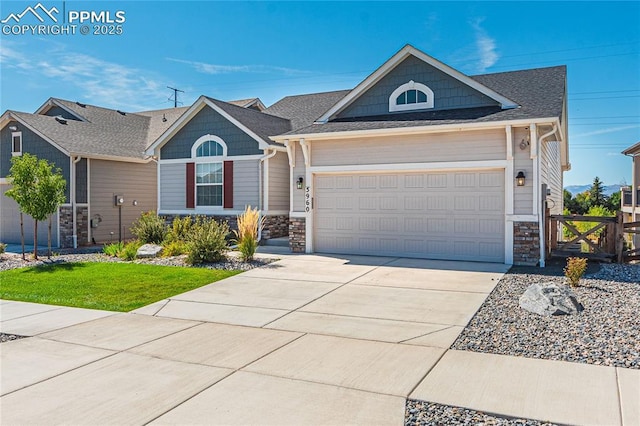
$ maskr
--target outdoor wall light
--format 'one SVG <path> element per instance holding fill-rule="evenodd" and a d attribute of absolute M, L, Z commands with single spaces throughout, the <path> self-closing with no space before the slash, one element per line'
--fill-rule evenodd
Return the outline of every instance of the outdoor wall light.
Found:
<path fill-rule="evenodd" d="M 524 186 L 525 184 L 525 179 L 526 179 L 523 171 L 519 171 L 516 177 L 516 180 L 517 186 Z"/>
<path fill-rule="evenodd" d="M 115 198 L 115 205 L 118 206 L 122 206 L 124 203 L 124 197 L 119 195 L 116 195 Z"/>
<path fill-rule="evenodd" d="M 297 189 L 303 189 L 303 186 L 304 180 L 302 176 L 300 176 L 297 181 Z"/>
<path fill-rule="evenodd" d="M 17 131 L 18 129 L 19 128 L 15 125 L 11 125 L 13 126 L 9 126 L 9 130 L 13 131 Z"/>
<path fill-rule="evenodd" d="M 133 200 L 132 204 L 133 206 L 137 206 L 138 204 L 137 200 Z"/>

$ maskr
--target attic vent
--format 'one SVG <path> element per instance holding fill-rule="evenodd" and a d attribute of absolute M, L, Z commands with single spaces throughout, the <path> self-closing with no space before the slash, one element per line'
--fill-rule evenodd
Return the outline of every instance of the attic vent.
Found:
<path fill-rule="evenodd" d="M 117 110 L 118 113 L 124 116 L 126 115 L 126 113 L 120 110 Z"/>
<path fill-rule="evenodd" d="M 57 121 L 62 124 L 67 124 L 67 120 L 61 116 L 59 115 L 54 117 L 56 121 Z"/>
<path fill-rule="evenodd" d="M 84 108 L 86 108 L 86 104 L 80 103 L 82 102 L 77 101 L 76 104 L 81 107 Z"/>

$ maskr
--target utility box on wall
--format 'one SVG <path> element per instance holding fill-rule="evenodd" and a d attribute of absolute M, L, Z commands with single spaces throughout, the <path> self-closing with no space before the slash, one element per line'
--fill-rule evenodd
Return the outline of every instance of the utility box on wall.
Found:
<path fill-rule="evenodd" d="M 121 195 L 115 195 L 114 200 L 115 206 L 122 206 L 124 203 L 124 197 Z"/>

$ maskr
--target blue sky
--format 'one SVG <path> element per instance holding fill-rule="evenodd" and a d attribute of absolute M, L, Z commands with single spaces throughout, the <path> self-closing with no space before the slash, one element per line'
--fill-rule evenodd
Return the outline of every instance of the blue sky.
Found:
<path fill-rule="evenodd" d="M 590 183 L 596 174 L 607 184 L 630 182 L 630 159 L 619 153 L 640 139 L 640 2 L 293 2 L 123 1 L 42 1 L 44 8 L 69 11 L 126 12 L 121 35 L 0 35 L 0 108 L 32 112 L 52 96 L 131 111 L 171 107 L 169 85 L 185 91 L 178 96 L 186 106 L 202 94 L 225 100 L 260 97 L 267 106 L 287 95 L 352 88 L 407 43 L 469 75 L 566 64 L 568 68 L 570 172 L 565 173 L 565 185 Z M 1 1 L 0 20 L 39 3 Z M 21 23 L 39 23 L 28 15 Z"/>

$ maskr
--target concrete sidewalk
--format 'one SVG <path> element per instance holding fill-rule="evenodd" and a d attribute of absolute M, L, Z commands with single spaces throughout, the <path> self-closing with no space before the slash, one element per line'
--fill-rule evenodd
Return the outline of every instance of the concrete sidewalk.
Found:
<path fill-rule="evenodd" d="M 0 406 L 2 423 L 143 424 L 147 423 L 260 424 L 403 424 L 405 397 L 476 409 L 501 415 L 573 424 L 627 425 L 640 424 L 640 371 L 449 350 L 447 350 L 507 269 L 504 265 L 353 256 L 288 256 L 278 262 L 171 298 L 127 314 L 96 312 L 94 316 L 69 308 L 0 301 L 1 331 L 37 336 L 1 344 L 2 369 Z"/>

